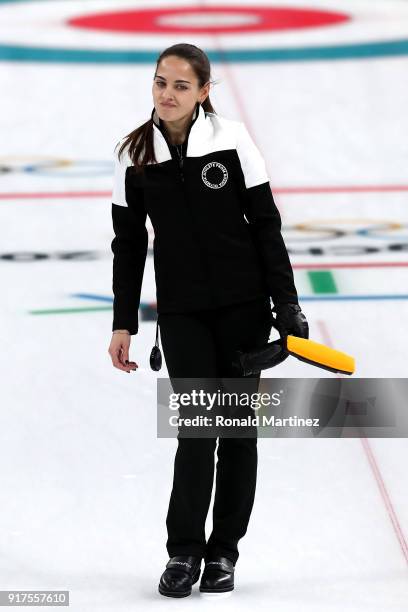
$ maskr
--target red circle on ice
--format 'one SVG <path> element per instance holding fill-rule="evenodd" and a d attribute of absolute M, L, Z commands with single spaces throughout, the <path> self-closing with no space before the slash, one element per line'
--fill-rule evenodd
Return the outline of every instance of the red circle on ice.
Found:
<path fill-rule="evenodd" d="M 185 33 L 189 32 L 205 34 L 259 32 L 302 29 L 334 25 L 350 20 L 350 16 L 344 13 L 332 11 L 288 7 L 252 6 L 211 6 L 203 8 L 186 6 L 178 8 L 163 8 L 130 10 L 106 12 L 71 18 L 65 22 L 70 25 L 76 27 L 113 32 L 136 33 Z"/>

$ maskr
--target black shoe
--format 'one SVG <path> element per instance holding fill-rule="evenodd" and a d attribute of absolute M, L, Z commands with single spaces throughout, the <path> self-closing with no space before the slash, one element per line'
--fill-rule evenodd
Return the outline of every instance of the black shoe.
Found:
<path fill-rule="evenodd" d="M 163 595 L 173 597 L 184 597 L 190 595 L 192 590 L 192 585 L 198 581 L 201 570 L 201 557 L 182 555 L 178 555 L 170 558 L 166 565 L 166 569 L 160 579 L 158 590 Z"/>
<path fill-rule="evenodd" d="M 205 561 L 205 567 L 202 575 L 199 590 L 201 591 L 199 592 L 220 593 L 234 590 L 234 565 L 231 560 L 222 556 L 210 556 L 212 557 Z"/>

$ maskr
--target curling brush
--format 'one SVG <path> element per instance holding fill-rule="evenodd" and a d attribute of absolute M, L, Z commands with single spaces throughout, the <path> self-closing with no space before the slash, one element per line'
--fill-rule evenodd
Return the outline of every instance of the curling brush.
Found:
<path fill-rule="evenodd" d="M 240 374 L 245 376 L 259 373 L 260 371 L 277 365 L 283 361 L 290 355 L 298 359 L 307 363 L 335 373 L 340 373 L 350 375 L 354 373 L 355 369 L 355 361 L 353 357 L 345 353 L 309 339 L 299 337 L 292 335 L 281 335 L 279 339 L 268 343 L 262 347 L 246 352 L 238 350 L 233 361 L 233 366 L 238 370 Z"/>

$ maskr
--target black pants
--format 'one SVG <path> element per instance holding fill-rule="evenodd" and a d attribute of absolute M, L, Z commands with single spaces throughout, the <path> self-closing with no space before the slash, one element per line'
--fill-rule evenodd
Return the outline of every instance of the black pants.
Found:
<path fill-rule="evenodd" d="M 238 542 L 246 532 L 255 497 L 257 466 L 257 437 L 179 438 L 174 464 L 174 476 L 166 523 L 168 535 L 167 550 L 170 557 L 177 555 L 194 555 L 207 559 L 213 554 L 228 557 L 235 564 L 239 556 Z M 159 313 L 159 323 L 163 352 L 170 378 L 175 377 L 193 378 L 238 377 L 231 367 L 232 353 L 237 349 L 245 350 L 262 345 L 268 341 L 272 322 L 270 299 L 266 297 L 243 303 L 225 306 L 215 310 L 207 310 L 191 313 Z M 205 535 L 205 523 L 212 495 L 215 463 L 215 450 L 218 439 L 217 453 L 216 486 L 213 510 L 213 529 L 207 543 Z M 254 392 L 258 391 L 260 374 L 253 376 Z"/>

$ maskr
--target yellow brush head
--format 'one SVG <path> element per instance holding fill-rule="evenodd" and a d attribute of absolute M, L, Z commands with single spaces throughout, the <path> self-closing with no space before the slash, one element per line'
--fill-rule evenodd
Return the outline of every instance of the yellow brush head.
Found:
<path fill-rule="evenodd" d="M 292 355 L 305 362 L 322 367 L 333 372 L 338 372 L 350 375 L 355 372 L 355 361 L 353 357 L 347 354 L 311 340 L 290 335 L 286 336 L 286 349 Z"/>

